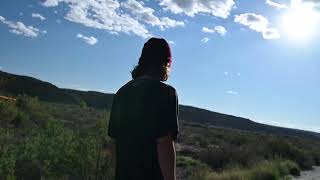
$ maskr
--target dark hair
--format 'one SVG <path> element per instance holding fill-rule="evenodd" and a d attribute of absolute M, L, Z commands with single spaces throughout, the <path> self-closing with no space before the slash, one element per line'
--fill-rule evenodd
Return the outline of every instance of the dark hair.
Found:
<path fill-rule="evenodd" d="M 171 65 L 171 52 L 170 47 L 166 40 L 161 38 L 153 38 L 155 37 L 151 38 L 144 44 L 138 64 L 134 68 L 131 72 L 132 78 L 135 79 L 140 77 L 144 75 L 149 75 L 153 77 L 156 77 L 160 79 L 160 81 L 165 81 L 168 79 L 170 67 Z"/>
<path fill-rule="evenodd" d="M 139 64 L 134 67 L 134 68 L 131 72 L 132 78 L 135 79 L 136 79 L 144 75 L 149 75 L 153 77 L 159 77 L 160 81 L 165 81 L 167 80 L 169 76 L 170 68 L 169 64 L 165 65 L 155 66 L 150 66 Z"/>

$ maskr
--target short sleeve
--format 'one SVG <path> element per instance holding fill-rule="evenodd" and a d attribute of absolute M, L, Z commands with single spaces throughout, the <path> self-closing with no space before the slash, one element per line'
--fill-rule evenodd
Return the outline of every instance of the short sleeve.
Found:
<path fill-rule="evenodd" d="M 113 99 L 111 111 L 109 122 L 108 129 L 108 135 L 113 138 L 117 138 L 119 129 L 119 125 L 120 117 L 119 119 L 120 111 L 119 101 L 116 93 L 113 97 Z"/>
<path fill-rule="evenodd" d="M 164 109 L 165 109 L 163 118 L 165 119 L 161 120 L 163 122 L 160 127 L 160 130 L 158 136 L 159 137 L 167 135 L 168 135 L 169 132 L 172 136 L 174 140 L 176 140 L 179 132 L 178 120 L 179 108 L 178 97 L 175 89 L 174 88 L 170 88 L 168 95 L 168 103 Z"/>

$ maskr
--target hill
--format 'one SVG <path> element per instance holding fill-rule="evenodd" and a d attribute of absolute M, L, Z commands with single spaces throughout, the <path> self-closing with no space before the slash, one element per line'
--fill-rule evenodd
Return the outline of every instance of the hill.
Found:
<path fill-rule="evenodd" d="M 67 104 L 79 104 L 85 102 L 87 106 L 98 108 L 107 108 L 107 109 L 111 108 L 111 105 L 113 94 L 109 94 L 92 91 L 80 91 L 76 90 L 59 88 L 53 84 L 36 79 L 31 77 L 25 76 L 16 75 L 0 71 L 0 91 L 1 95 L 16 96 L 25 94 L 33 97 L 37 97 L 41 100 L 51 102 Z"/>
<path fill-rule="evenodd" d="M 110 94 L 92 91 L 83 91 L 59 88 L 53 84 L 36 79 L 31 77 L 12 74 L 0 71 L 0 95 L 13 96 L 23 95 L 23 94 L 34 97 L 38 97 L 39 99 L 44 101 L 65 104 L 80 105 L 84 104 L 90 107 L 105 109 L 110 109 L 111 107 L 113 94 Z M 224 114 L 211 111 L 190 106 L 180 105 L 180 119 L 187 122 L 198 123 L 203 125 L 235 129 L 251 132 L 272 134 L 284 136 L 294 136 L 313 139 L 320 139 L 320 134 L 313 132 L 301 130 L 287 128 L 272 126 L 255 122 L 249 119 Z"/>

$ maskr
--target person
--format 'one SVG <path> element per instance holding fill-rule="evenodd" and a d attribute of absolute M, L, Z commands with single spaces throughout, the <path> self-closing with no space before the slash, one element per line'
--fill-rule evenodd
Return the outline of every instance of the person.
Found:
<path fill-rule="evenodd" d="M 174 142 L 177 138 L 179 130 L 178 123 L 178 98 L 175 88 L 163 82 L 168 79 L 172 62 L 170 46 L 164 39 L 156 38 L 151 38 L 144 44 L 138 64 L 131 73 L 132 79 L 118 90 L 114 96 L 108 128 L 108 135 L 114 140 L 114 151 L 116 160 L 115 165 L 115 180 L 175 180 L 176 169 L 175 168 L 175 151 Z"/>

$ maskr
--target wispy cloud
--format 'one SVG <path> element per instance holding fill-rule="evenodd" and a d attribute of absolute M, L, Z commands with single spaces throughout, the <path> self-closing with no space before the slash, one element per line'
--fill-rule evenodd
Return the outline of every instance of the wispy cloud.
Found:
<path fill-rule="evenodd" d="M 273 7 L 280 9 L 285 9 L 289 7 L 285 4 L 278 3 L 270 0 L 266 0 L 266 4 Z"/>
<path fill-rule="evenodd" d="M 85 36 L 79 33 L 78 35 L 77 33 L 77 38 L 79 38 L 85 42 L 86 43 L 90 45 L 95 45 L 98 41 L 95 37 L 91 36 Z"/>
<path fill-rule="evenodd" d="M 175 45 L 175 42 L 171 40 L 167 42 L 170 43 L 168 44 Z"/>
<path fill-rule="evenodd" d="M 239 72 L 237 73 L 233 72 L 229 72 L 225 71 L 224 74 L 226 76 L 232 76 L 230 77 L 236 76 L 240 77 L 241 75 L 241 73 Z"/>
<path fill-rule="evenodd" d="M 268 28 L 266 29 L 262 32 L 262 35 L 265 40 L 266 39 L 276 39 L 280 38 L 280 34 L 278 30 L 279 29 L 273 28 Z"/>
<path fill-rule="evenodd" d="M 46 19 L 44 16 L 38 13 L 32 13 L 32 17 L 35 18 L 37 18 L 41 20 L 42 21 Z"/>
<path fill-rule="evenodd" d="M 239 93 L 234 91 L 228 90 L 230 91 L 226 91 L 226 93 L 234 95 L 238 95 Z"/>
<path fill-rule="evenodd" d="M 264 16 L 252 13 L 243 13 L 245 14 L 235 15 L 234 22 L 247 26 L 251 29 L 262 34 L 262 37 L 265 39 L 276 39 L 280 38 L 280 36 L 279 31 L 275 28 L 271 28 L 268 20 Z"/>
<path fill-rule="evenodd" d="M 227 33 L 226 29 L 222 26 L 215 26 L 214 28 L 217 33 L 223 36 Z"/>
<path fill-rule="evenodd" d="M 210 40 L 209 38 L 205 37 L 206 38 L 202 38 L 201 41 L 201 42 L 206 43 Z"/>
<path fill-rule="evenodd" d="M 202 27 L 202 30 L 200 31 L 207 33 L 215 33 L 215 29 L 213 29 L 206 27 Z"/>
<path fill-rule="evenodd" d="M 32 38 L 36 37 L 40 34 L 44 34 L 48 32 L 44 31 L 42 31 L 37 28 L 36 28 L 32 26 L 28 26 L 21 22 L 20 21 L 16 22 L 7 20 L 2 16 L 0 16 L 0 22 L 7 25 L 10 29 L 10 32 L 18 35 L 22 35 L 28 37 L 32 37 Z"/>
<path fill-rule="evenodd" d="M 201 31 L 207 33 L 217 33 L 221 35 L 222 36 L 223 36 L 227 33 L 226 29 L 222 26 L 215 26 L 214 28 L 204 27 L 203 26 Z"/>
<path fill-rule="evenodd" d="M 211 1 L 205 0 L 207 1 L 193 0 L 160 0 L 160 5 L 164 7 L 165 10 L 170 10 L 173 14 L 178 14 L 182 13 L 192 17 L 196 15 L 197 14 L 209 14 L 218 17 L 222 18 L 226 18 L 230 15 L 230 11 L 231 11 L 235 4 L 234 0 L 219 0 Z"/>

